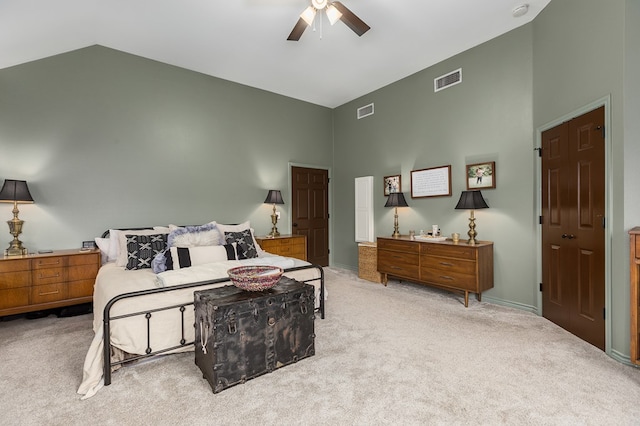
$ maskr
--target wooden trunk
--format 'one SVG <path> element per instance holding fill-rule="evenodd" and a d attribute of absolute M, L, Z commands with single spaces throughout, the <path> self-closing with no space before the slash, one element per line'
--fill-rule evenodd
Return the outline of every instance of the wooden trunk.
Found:
<path fill-rule="evenodd" d="M 195 361 L 215 393 L 237 384 L 314 355 L 314 287 L 282 276 L 279 283 L 270 290 L 255 292 L 244 291 L 234 286 L 229 286 L 208 290 L 194 292 L 195 312 Z"/>

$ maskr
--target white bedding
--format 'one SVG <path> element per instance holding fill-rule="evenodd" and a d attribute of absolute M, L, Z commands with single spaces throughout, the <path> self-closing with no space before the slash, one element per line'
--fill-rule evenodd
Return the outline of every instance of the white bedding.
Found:
<path fill-rule="evenodd" d="M 161 287 L 170 288 L 176 285 L 210 280 L 227 277 L 227 270 L 233 267 L 250 264 L 263 264 L 279 266 L 284 269 L 310 264 L 301 260 L 272 255 L 266 253 L 258 258 L 238 261 L 234 260 L 205 264 L 177 270 L 167 271 L 156 275 L 149 269 L 127 270 L 112 263 L 107 263 L 99 270 L 94 289 L 94 316 L 93 327 L 95 334 L 86 356 L 83 371 L 83 380 L 78 390 L 83 399 L 91 397 L 104 385 L 103 376 L 103 313 L 105 305 L 114 297 L 120 294 Z M 122 360 L 122 351 L 132 354 L 145 354 L 147 347 L 147 322 L 143 315 L 111 321 L 111 345 L 121 350 L 112 354 L 112 359 Z M 193 288 L 189 288 L 147 295 L 131 299 L 125 299 L 118 302 L 111 308 L 111 317 L 123 314 L 182 303 L 193 302 Z M 153 312 L 150 346 L 153 351 L 179 345 L 183 333 L 180 312 L 174 309 L 169 311 Z M 185 320 L 185 340 L 190 343 L 194 338 L 194 309 L 188 309 L 184 312 Z M 321 275 L 316 268 L 285 273 L 288 277 L 300 280 L 317 278 Z M 312 282 L 316 289 L 316 307 L 319 303 L 320 281 Z M 229 285 L 229 281 L 197 288 L 197 290 Z M 193 345 L 178 350 L 193 350 Z"/>

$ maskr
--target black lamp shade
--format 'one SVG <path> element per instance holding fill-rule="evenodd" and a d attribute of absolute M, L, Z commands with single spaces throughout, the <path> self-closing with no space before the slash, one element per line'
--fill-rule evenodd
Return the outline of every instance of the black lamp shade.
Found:
<path fill-rule="evenodd" d="M 408 205 L 406 201 L 403 193 L 391 193 L 388 197 L 385 207 L 408 207 Z"/>
<path fill-rule="evenodd" d="M 269 190 L 268 194 L 264 202 L 264 203 L 273 204 L 284 204 L 284 202 L 280 190 Z"/>
<path fill-rule="evenodd" d="M 471 191 L 462 191 L 460 199 L 456 205 L 455 209 L 462 209 L 473 210 L 478 209 L 489 208 L 481 193 L 481 191 L 477 190 Z"/>
<path fill-rule="evenodd" d="M 6 179 L 0 192 L 0 202 L 15 203 L 13 202 L 22 203 L 33 203 L 34 201 L 29 191 L 26 181 L 18 180 L 14 180 Z"/>

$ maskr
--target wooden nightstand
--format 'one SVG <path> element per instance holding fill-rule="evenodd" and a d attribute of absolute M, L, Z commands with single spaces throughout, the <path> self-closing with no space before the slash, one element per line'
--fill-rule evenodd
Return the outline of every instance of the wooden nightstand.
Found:
<path fill-rule="evenodd" d="M 276 237 L 256 237 L 256 240 L 263 250 L 276 255 L 291 257 L 306 261 L 307 259 L 307 240 L 305 235 L 283 235 Z"/>
<path fill-rule="evenodd" d="M 99 250 L 80 251 L 79 249 L 54 251 L 46 254 L 33 254 L 22 256 L 0 257 L 0 316 L 4 316 L 92 302 L 95 279 L 101 263 Z"/>

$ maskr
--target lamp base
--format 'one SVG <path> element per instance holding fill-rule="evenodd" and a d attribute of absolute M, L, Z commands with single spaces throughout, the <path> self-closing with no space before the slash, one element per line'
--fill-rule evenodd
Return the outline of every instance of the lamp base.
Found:
<path fill-rule="evenodd" d="M 477 232 L 475 230 L 476 227 L 474 213 L 472 209 L 471 212 L 469 220 L 469 230 L 468 232 L 469 240 L 466 242 L 470 245 L 476 245 L 476 241 L 475 237 L 477 236 Z"/>
<path fill-rule="evenodd" d="M 276 212 L 275 203 L 273 209 L 273 214 L 271 215 L 272 223 L 272 229 L 268 236 L 272 238 L 280 236 L 280 234 L 277 228 L 277 222 L 278 218 Z"/>
<path fill-rule="evenodd" d="M 28 249 L 22 246 L 22 242 L 16 238 L 10 244 L 9 248 L 5 249 L 4 254 L 6 256 L 23 256 L 28 254 Z"/>

